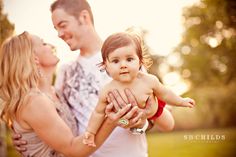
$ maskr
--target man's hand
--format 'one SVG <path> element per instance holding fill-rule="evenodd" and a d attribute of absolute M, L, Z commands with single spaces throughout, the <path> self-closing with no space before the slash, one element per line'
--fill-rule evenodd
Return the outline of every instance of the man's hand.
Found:
<path fill-rule="evenodd" d="M 27 141 L 20 139 L 22 138 L 21 134 L 13 133 L 12 134 L 12 141 L 13 145 L 17 151 L 21 153 L 27 150 L 25 146 L 27 143 Z"/>
<path fill-rule="evenodd" d="M 110 104 L 113 104 L 113 111 L 119 113 L 120 111 L 121 110 L 128 105 L 130 105 L 133 107 L 124 115 L 118 115 L 121 116 L 119 120 L 128 121 L 127 123 L 122 123 L 122 121 L 118 121 L 118 125 L 124 128 L 134 128 L 132 127 L 142 128 L 144 125 L 146 121 L 145 113 L 144 110 L 139 108 L 137 104 L 137 102 L 134 96 L 130 90 L 129 89 L 125 89 L 125 93 L 129 102 L 129 104 L 126 103 L 117 90 L 115 90 L 109 93 L 109 97 L 108 102 L 109 100 Z"/>

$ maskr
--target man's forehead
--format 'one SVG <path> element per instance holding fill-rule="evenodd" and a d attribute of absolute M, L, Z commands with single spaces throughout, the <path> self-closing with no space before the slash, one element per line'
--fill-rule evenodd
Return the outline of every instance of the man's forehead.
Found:
<path fill-rule="evenodd" d="M 65 22 L 70 20 L 70 19 L 74 18 L 74 16 L 67 13 L 62 9 L 58 8 L 60 9 L 55 9 L 52 13 L 52 20 L 54 25 L 57 25 L 61 23 L 61 22 Z"/>

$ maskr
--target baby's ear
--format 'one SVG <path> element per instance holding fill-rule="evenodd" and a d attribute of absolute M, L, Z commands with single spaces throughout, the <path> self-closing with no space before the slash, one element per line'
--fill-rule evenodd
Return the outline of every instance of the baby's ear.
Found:
<path fill-rule="evenodd" d="M 141 61 L 139 64 L 139 70 L 141 70 L 143 65 L 143 63 Z"/>
<path fill-rule="evenodd" d="M 103 63 L 98 63 L 97 66 L 99 68 L 100 72 L 102 72 L 106 70 L 105 64 Z"/>

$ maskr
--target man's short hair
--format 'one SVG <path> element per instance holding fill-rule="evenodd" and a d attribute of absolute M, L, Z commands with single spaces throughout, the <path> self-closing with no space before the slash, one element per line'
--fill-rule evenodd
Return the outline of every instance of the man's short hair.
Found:
<path fill-rule="evenodd" d="M 77 18 L 81 12 L 81 11 L 86 10 L 87 10 L 90 16 L 92 22 L 94 25 L 94 21 L 92 12 L 91 8 L 89 4 L 86 0 L 57 0 L 51 4 L 51 9 L 50 9 L 52 13 L 55 9 L 61 8 L 62 9 L 69 14 L 72 15 Z"/>

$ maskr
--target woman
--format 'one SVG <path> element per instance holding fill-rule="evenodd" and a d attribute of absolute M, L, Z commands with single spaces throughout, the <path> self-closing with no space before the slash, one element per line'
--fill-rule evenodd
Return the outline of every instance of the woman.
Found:
<path fill-rule="evenodd" d="M 50 81 L 54 70 L 59 60 L 53 53 L 53 47 L 34 35 L 33 35 L 26 32 L 11 38 L 3 43 L 0 53 L 0 75 L 3 76 L 0 81 L 0 96 L 3 101 L 4 108 L 1 116 L 14 131 L 22 135 L 22 139 L 28 140 L 27 151 L 23 152 L 23 156 L 45 157 L 54 156 L 52 157 L 63 156 L 87 156 L 96 150 L 99 147 L 93 148 L 88 147 L 82 143 L 82 140 L 84 135 L 76 136 L 76 123 L 69 110 L 66 105 L 61 104 L 51 85 Z M 99 131 L 96 140 L 97 145 L 100 146 L 109 135 L 115 127 L 118 120 L 125 112 L 129 110 L 130 106 L 126 106 L 116 113 L 111 116 L 108 113 L 108 117 L 113 117 L 106 119 Z M 107 108 L 107 111 L 113 107 L 111 106 Z"/>

